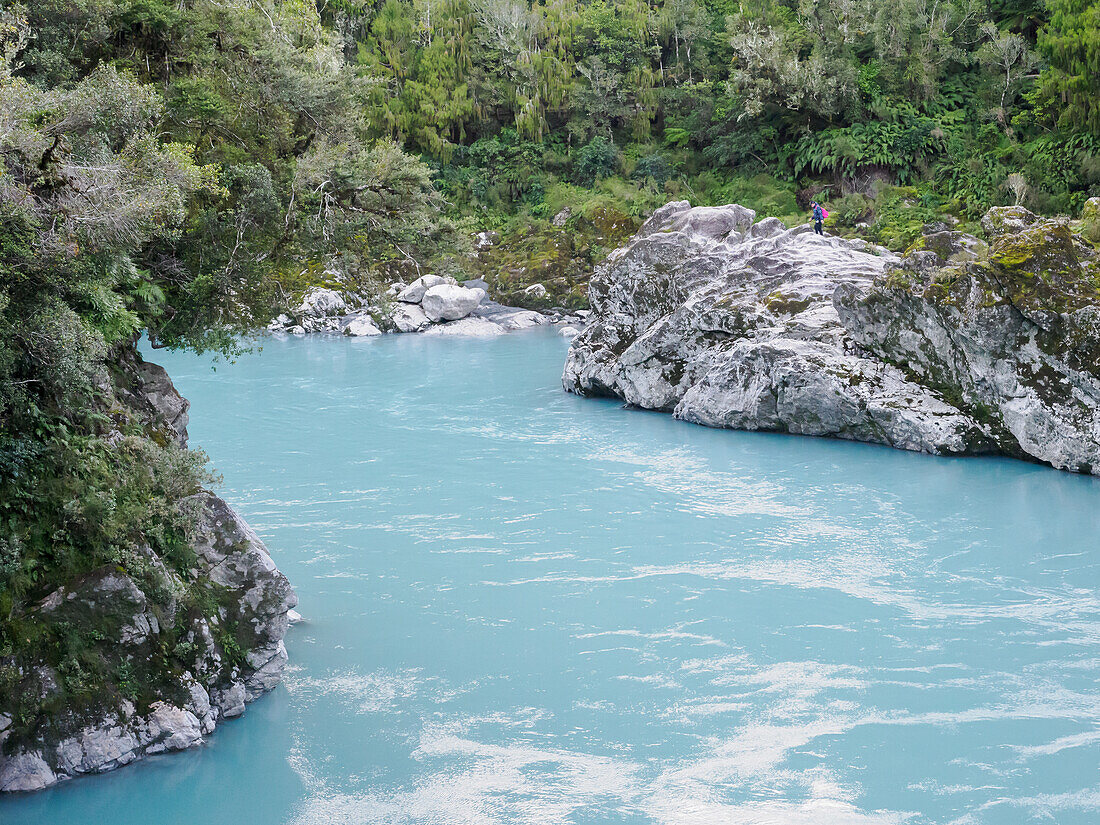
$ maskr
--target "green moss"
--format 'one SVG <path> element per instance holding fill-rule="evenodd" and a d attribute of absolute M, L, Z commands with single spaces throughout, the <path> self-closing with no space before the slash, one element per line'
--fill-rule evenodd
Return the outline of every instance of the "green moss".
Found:
<path fill-rule="evenodd" d="M 792 294 L 787 294 L 777 290 L 765 297 L 764 304 L 771 312 L 779 314 L 796 315 L 804 311 L 815 302 L 811 297 L 802 297 Z"/>
<path fill-rule="evenodd" d="M 1065 223 L 1048 221 L 1020 232 L 1002 235 L 994 241 L 990 254 L 994 275 L 1006 290 L 1013 303 L 1022 309 L 1059 313 L 1071 311 L 1096 304 L 1100 299 L 1100 272 L 1089 247 L 1073 234 Z"/>
<path fill-rule="evenodd" d="M 1080 216 L 1081 234 L 1095 246 L 1100 246 L 1100 197 L 1090 199 L 1085 203 Z"/>

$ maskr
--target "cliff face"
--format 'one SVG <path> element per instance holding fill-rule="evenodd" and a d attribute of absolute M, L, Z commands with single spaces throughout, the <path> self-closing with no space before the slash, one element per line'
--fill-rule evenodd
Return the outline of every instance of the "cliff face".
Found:
<path fill-rule="evenodd" d="M 1080 472 L 1100 472 L 1100 324 L 1100 280 L 1096 251 L 1064 222 L 1042 220 L 1019 208 L 993 210 L 984 222 L 989 242 L 946 230 L 931 233 L 903 258 L 858 241 L 816 236 L 806 226 L 790 230 L 738 206 L 698 209 L 679 201 L 657 211 L 629 244 L 613 253 L 599 269 L 589 289 L 593 311 L 588 328 L 573 341 L 563 375 L 565 389 L 584 395 L 607 395 L 708 426 L 838 437 L 939 454 L 1004 453 Z"/>
<path fill-rule="evenodd" d="M 193 523 L 186 559 L 162 559 L 147 546 L 133 547 L 124 565 L 104 566 L 78 576 L 53 591 L 14 622 L 48 640 L 60 636 L 81 650 L 58 667 L 46 651 L 39 655 L 26 651 L 0 663 L 18 679 L 3 692 L 10 706 L 0 705 L 0 791 L 33 791 L 73 776 L 110 770 L 153 754 L 197 745 L 223 719 L 242 714 L 247 703 L 278 683 L 287 657 L 283 639 L 296 595 L 254 532 L 225 501 L 207 490 L 182 496 L 175 504 Z M 131 351 L 123 354 L 106 393 L 113 419 L 144 422 L 152 438 L 186 446 L 187 406 L 161 367 L 143 362 Z M 62 683 L 71 684 L 70 661 L 83 662 L 85 681 L 93 685 L 76 704 L 62 694 Z"/>

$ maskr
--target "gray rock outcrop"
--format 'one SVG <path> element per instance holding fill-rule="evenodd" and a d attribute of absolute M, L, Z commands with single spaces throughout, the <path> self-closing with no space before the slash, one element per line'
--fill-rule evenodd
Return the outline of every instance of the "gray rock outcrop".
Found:
<path fill-rule="evenodd" d="M 187 431 L 190 403 L 178 393 L 166 371 L 157 364 L 143 361 L 137 363 L 135 371 L 140 384 L 136 394 L 150 409 L 154 416 L 164 421 L 175 435 L 178 443 L 185 446 L 188 436 Z"/>
<path fill-rule="evenodd" d="M 680 201 L 657 210 L 630 243 L 612 253 L 591 281 L 589 327 L 573 340 L 562 379 L 567 391 L 611 397 L 709 426 L 838 437 L 939 454 L 1004 453 L 1082 472 L 1100 472 L 1100 335 L 1096 252 L 1060 222 L 1043 220 L 1019 208 L 992 211 L 986 220 L 990 243 L 938 227 L 903 259 L 862 241 L 817 236 L 804 227 L 789 229 L 774 218 L 756 222 L 754 212 L 739 206 L 697 208 Z"/>
<path fill-rule="evenodd" d="M 113 565 L 93 570 L 52 591 L 30 612 L 40 627 L 70 629 L 97 641 L 104 666 L 113 670 L 101 691 L 72 708 L 61 691 L 57 671 L 44 661 L 27 660 L 5 663 L 24 678 L 6 695 L 37 696 L 38 715 L 20 718 L 12 709 L 0 706 L 0 792 L 38 790 L 70 777 L 113 770 L 149 755 L 192 747 L 213 731 L 219 720 L 242 714 L 245 704 L 278 684 L 287 659 L 284 637 L 297 596 L 255 532 L 223 499 L 205 490 L 180 501 L 180 509 L 194 520 L 188 563 L 171 567 L 144 545 L 134 548 L 125 569 Z M 161 369 L 130 356 L 122 362 L 127 379 L 116 389 L 125 406 L 142 416 L 151 409 L 160 411 L 159 428 L 185 445 L 186 405 Z"/>

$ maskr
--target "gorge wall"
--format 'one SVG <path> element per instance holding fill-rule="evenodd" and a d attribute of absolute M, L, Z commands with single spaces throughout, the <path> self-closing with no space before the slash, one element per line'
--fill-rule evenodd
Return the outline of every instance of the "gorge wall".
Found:
<path fill-rule="evenodd" d="M 5 679 L 0 697 L 0 791 L 33 791 L 74 776 L 111 770 L 149 755 L 188 748 L 201 742 L 221 720 L 240 715 L 250 701 L 278 684 L 287 658 L 283 640 L 297 596 L 257 535 L 226 502 L 208 490 L 180 490 L 164 497 L 188 517 L 187 553 L 179 558 L 162 558 L 146 544 L 129 547 L 121 563 L 81 572 L 11 619 L 12 631 L 24 634 L 26 644 L 0 660 Z M 135 422 L 143 424 L 149 437 L 185 448 L 188 403 L 178 394 L 164 370 L 125 348 L 102 388 L 104 413 L 114 429 L 108 436 L 122 450 Z"/>

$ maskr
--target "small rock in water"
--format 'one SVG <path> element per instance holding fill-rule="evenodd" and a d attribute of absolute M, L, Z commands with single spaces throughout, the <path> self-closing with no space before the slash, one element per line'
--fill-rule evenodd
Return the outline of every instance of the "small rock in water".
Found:
<path fill-rule="evenodd" d="M 343 329 L 343 334 L 348 336 L 359 337 L 377 336 L 383 333 L 376 325 L 371 317 L 364 315 L 353 318 Z"/>
<path fill-rule="evenodd" d="M 558 332 L 559 336 L 569 339 L 573 338 L 580 334 L 580 330 L 572 326 L 563 326 Z"/>
<path fill-rule="evenodd" d="M 472 317 L 468 317 L 451 322 L 431 325 L 425 331 L 423 335 L 442 336 L 494 337 L 505 334 L 506 330 L 500 325 L 484 318 Z"/>
<path fill-rule="evenodd" d="M 545 324 L 549 321 L 548 317 L 535 311 L 503 306 L 492 302 L 484 302 L 472 313 L 480 318 L 491 321 L 505 331 L 509 332 Z"/>

